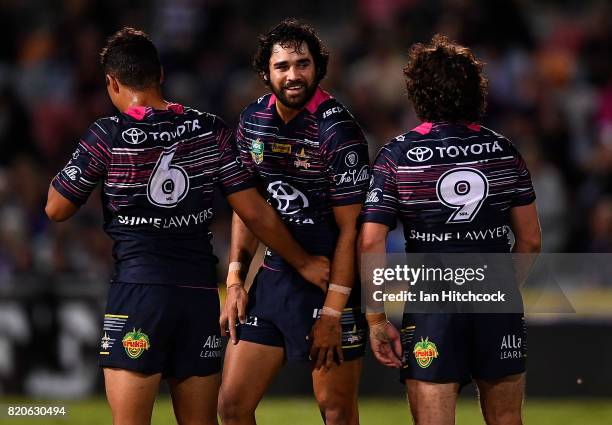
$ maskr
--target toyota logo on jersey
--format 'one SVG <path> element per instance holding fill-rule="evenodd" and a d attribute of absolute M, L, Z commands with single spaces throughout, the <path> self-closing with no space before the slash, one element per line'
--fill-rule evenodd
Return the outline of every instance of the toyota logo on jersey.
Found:
<path fill-rule="evenodd" d="M 268 185 L 267 190 L 277 202 L 277 206 L 276 209 L 283 214 L 294 214 L 309 206 L 309 202 L 306 196 L 300 191 L 289 184 L 279 181 L 274 181 Z"/>
<path fill-rule="evenodd" d="M 130 128 L 122 131 L 122 137 L 124 141 L 130 144 L 136 145 L 142 143 L 147 140 L 147 136 L 145 132 L 138 128 Z"/>
<path fill-rule="evenodd" d="M 428 160 L 433 156 L 433 152 L 430 148 L 426 147 L 418 146 L 419 147 L 414 147 L 408 151 L 406 155 L 409 160 L 416 162 L 424 162 Z"/>

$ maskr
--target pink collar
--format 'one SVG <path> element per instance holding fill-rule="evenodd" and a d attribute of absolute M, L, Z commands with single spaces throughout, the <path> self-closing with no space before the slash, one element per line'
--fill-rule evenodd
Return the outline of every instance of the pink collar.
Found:
<path fill-rule="evenodd" d="M 330 94 L 318 87 L 314 94 L 305 107 L 311 114 L 314 114 L 320 105 L 324 102 L 332 97 Z M 274 94 L 272 94 L 268 102 L 267 108 L 271 107 L 276 103 L 276 98 Z"/>
<path fill-rule="evenodd" d="M 429 122 L 424 122 L 410 131 L 414 131 L 422 135 L 424 135 L 428 134 L 431 130 L 433 126 L 433 123 Z M 479 132 L 481 127 L 479 124 L 473 123 L 469 123 L 464 125 L 472 131 Z"/>
<path fill-rule="evenodd" d="M 142 121 L 147 114 L 154 110 L 148 106 L 132 106 L 125 111 L 125 115 L 126 114 L 139 121 Z M 169 103 L 167 106 L 167 110 L 171 111 L 177 114 L 184 114 L 184 109 L 183 105 L 176 103 Z"/>

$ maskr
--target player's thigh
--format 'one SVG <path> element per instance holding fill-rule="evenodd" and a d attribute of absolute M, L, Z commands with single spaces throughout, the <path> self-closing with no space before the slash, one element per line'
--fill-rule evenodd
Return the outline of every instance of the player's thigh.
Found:
<path fill-rule="evenodd" d="M 151 374 L 142 374 L 137 372 L 120 369 L 104 368 L 104 374 L 106 393 L 107 397 L 112 413 L 114 425 L 146 425 L 150 424 L 152 411 L 161 378 L 161 373 Z"/>
<path fill-rule="evenodd" d="M 492 425 L 510 424 L 515 425 L 521 424 L 521 414 L 525 388 L 525 373 L 521 373 L 504 377 L 494 380 L 484 380 L 480 379 L 476 380 L 479 392 L 481 407 L 487 424 Z"/>
<path fill-rule="evenodd" d="M 183 379 L 172 378 L 168 379 L 176 418 L 179 425 L 217 425 L 217 402 L 221 378 L 221 373 L 216 374 L 207 376 L 195 376 Z"/>
<path fill-rule="evenodd" d="M 242 340 L 235 345 L 231 343 L 227 346 L 224 363 L 221 388 L 219 398 L 219 411 L 221 416 L 254 411 L 257 405 L 274 377 L 284 362 L 284 351 L 282 347 L 264 345 Z"/>
<path fill-rule="evenodd" d="M 455 422 L 455 411 L 458 394 L 460 387 L 460 383 L 440 383 L 423 381 L 411 379 L 405 380 L 410 408 L 412 414 L 416 425 L 453 425 Z"/>

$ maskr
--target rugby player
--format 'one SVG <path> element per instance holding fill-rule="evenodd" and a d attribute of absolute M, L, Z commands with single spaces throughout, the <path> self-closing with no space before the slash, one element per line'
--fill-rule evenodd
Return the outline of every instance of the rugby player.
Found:
<path fill-rule="evenodd" d="M 312 28 L 289 19 L 276 26 L 260 38 L 253 65 L 272 93 L 261 97 L 242 112 L 237 133 L 237 141 L 244 164 L 260 181 L 268 197 L 296 239 L 308 252 L 332 259 L 329 286 L 322 289 L 307 282 L 269 246 L 264 261 L 247 295 L 243 286 L 244 278 L 257 245 L 256 237 L 247 230 L 239 217 L 234 216 L 232 226 L 231 263 L 227 281 L 229 287 L 221 323 L 224 330 L 228 321 L 232 342 L 226 352 L 218 411 L 224 424 L 255 424 L 254 412 L 266 389 L 284 361 L 311 361 L 314 393 L 326 424 L 358 424 L 357 394 L 366 334 L 365 319 L 359 308 L 359 290 L 352 290 L 355 279 L 355 248 L 357 233 L 356 222 L 367 190 L 369 171 L 367 143 L 360 128 L 346 108 L 318 86 L 326 73 L 328 54 Z M 235 327 L 236 315 L 240 323 Z"/>
<path fill-rule="evenodd" d="M 163 74 L 156 48 L 145 33 L 126 27 L 110 37 L 100 55 L 110 99 L 120 113 L 94 122 L 80 141 L 69 162 L 51 182 L 45 213 L 54 221 L 68 220 L 86 200 L 98 183 L 102 182 L 102 199 L 105 230 L 114 241 L 115 272 L 109 292 L 99 354 L 114 424 L 148 424 L 161 377 L 168 378 L 176 417 L 179 424 L 215 424 L 222 351 L 218 322 L 220 312 L 215 265 L 219 260 L 213 255 L 209 225 L 213 217 L 213 188 L 218 185 L 237 214 L 255 234 L 284 255 L 305 279 L 324 286 L 329 276 L 329 259 L 309 255 L 293 239 L 276 212 L 259 194 L 232 141 L 232 133 L 218 117 L 163 100 L 161 89 Z"/>
<path fill-rule="evenodd" d="M 422 124 L 395 138 L 381 149 L 374 164 L 372 182 L 364 208 L 358 246 L 359 253 L 384 253 L 388 232 L 395 227 L 398 215 L 403 225 L 407 252 L 481 253 L 510 252 L 508 231 L 487 231 L 511 228 L 515 240 L 512 253 L 539 253 L 541 236 L 530 174 L 519 152 L 506 138 L 478 124 L 485 111 L 487 87 L 481 64 L 469 49 L 453 43 L 437 34 L 428 45 L 416 44 L 410 49 L 408 65 L 404 69 L 409 97 Z M 487 424 L 520 424 L 525 381 L 525 332 L 522 314 L 414 314 L 404 311 L 401 335 L 382 313 L 370 313 L 368 309 L 371 345 L 377 359 L 388 366 L 401 368 L 401 380 L 406 384 L 411 411 L 416 424 L 454 424 L 456 400 L 460 387 L 473 379 L 478 386 L 482 411 Z M 516 356 L 502 356 L 504 338 L 510 336 L 519 341 Z M 472 231 L 483 231 L 488 237 L 475 240 L 466 236 Z M 420 348 L 427 348 L 428 361 L 419 363 L 417 357 Z M 453 236 L 443 242 L 426 234 L 445 234 Z"/>

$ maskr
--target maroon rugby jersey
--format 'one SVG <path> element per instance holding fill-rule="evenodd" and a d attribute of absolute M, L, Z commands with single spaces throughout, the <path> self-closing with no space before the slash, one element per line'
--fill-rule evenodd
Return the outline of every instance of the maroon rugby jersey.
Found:
<path fill-rule="evenodd" d="M 482 126 L 445 123 L 424 123 L 414 129 L 395 138 L 381 149 L 373 167 L 372 180 L 361 218 L 364 222 L 382 223 L 394 229 L 398 217 L 403 223 L 407 252 L 509 252 L 509 214 L 512 207 L 530 204 L 536 199 L 529 172 L 519 152 L 506 138 Z"/>
<path fill-rule="evenodd" d="M 335 248 L 338 231 L 333 215 L 333 207 L 360 203 L 364 201 L 369 179 L 368 149 L 366 140 L 361 129 L 347 109 L 327 93 L 319 88 L 300 113 L 286 124 L 280 117 L 275 108 L 276 97 L 272 94 L 265 95 L 250 105 L 242 112 L 237 133 L 237 141 L 243 163 L 254 175 L 258 176 L 267 195 L 268 202 L 277 210 L 297 241 L 308 251 L 314 254 L 331 256 Z M 267 261 L 272 258 L 281 261 L 275 254 L 267 255 Z"/>
<path fill-rule="evenodd" d="M 153 284 L 172 284 L 217 287 L 215 268 L 218 259 L 212 253 L 209 225 L 213 217 L 213 189 L 216 184 L 227 195 L 256 185 L 240 161 L 239 155 L 232 142 L 232 133 L 218 117 L 176 104 L 170 104 L 167 110 L 157 110 L 147 107 L 136 107 L 118 115 L 97 120 L 88 130 L 80 141 L 69 162 L 53 181 L 54 188 L 76 205 L 84 203 L 98 183 L 102 183 L 102 201 L 104 216 L 104 229 L 114 241 L 113 255 L 117 266 L 113 282 Z"/>

